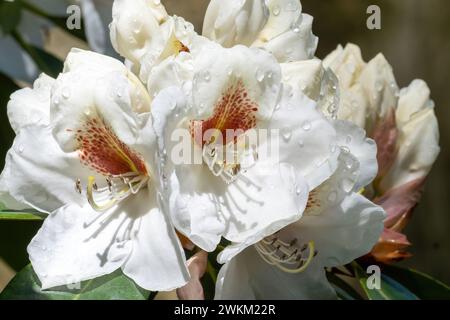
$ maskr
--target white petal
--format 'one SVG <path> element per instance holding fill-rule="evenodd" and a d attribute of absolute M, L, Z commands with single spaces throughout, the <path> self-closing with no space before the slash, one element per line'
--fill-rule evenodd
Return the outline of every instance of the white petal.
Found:
<path fill-rule="evenodd" d="M 267 7 L 263 0 L 243 0 L 245 1 L 233 0 L 224 1 L 220 0 L 212 0 L 209 5 L 206 13 L 203 28 L 203 35 L 219 43 L 225 47 L 231 47 L 237 44 L 241 44 L 249 46 L 253 43 L 267 22 L 269 14 Z"/>
<path fill-rule="evenodd" d="M 43 126 L 29 126 L 21 129 L 15 140 L 13 146 L 8 153 L 5 168 L 2 174 L 1 183 L 4 187 L 17 201 L 44 212 L 50 212 L 68 203 L 83 204 L 83 197 L 76 192 L 75 185 L 77 178 L 84 178 L 88 176 L 88 171 L 81 166 L 77 153 L 64 153 L 52 137 L 51 128 Z"/>
<path fill-rule="evenodd" d="M 304 272 L 297 274 L 291 274 L 285 273 L 263 261 L 254 248 L 250 247 L 221 268 L 217 279 L 215 299 L 220 300 L 232 299 L 237 300 L 272 299 L 336 299 L 336 295 L 334 290 L 328 282 L 326 277 L 324 268 L 313 261 Z"/>
<path fill-rule="evenodd" d="M 378 119 L 384 119 L 392 108 L 397 105 L 398 99 L 398 91 L 399 91 L 393 72 L 392 68 L 383 55 L 379 54 L 369 62 L 361 74 L 360 80 L 362 88 L 365 92 L 370 106 L 367 123 L 365 127 L 370 132 Z"/>
<path fill-rule="evenodd" d="M 129 60 L 138 65 L 140 60 L 148 51 L 155 50 L 161 50 L 164 45 L 164 40 L 159 33 L 159 26 L 167 18 L 167 14 L 162 4 L 153 1 L 143 0 L 130 1 L 122 0 L 115 0 L 113 6 L 113 20 L 111 24 L 110 35 L 112 44 L 116 51 Z"/>
<path fill-rule="evenodd" d="M 176 228 L 197 245 L 207 251 L 213 251 L 219 242 L 224 229 L 223 222 L 219 218 L 213 195 L 218 183 L 205 165 L 181 164 L 174 167 L 175 155 L 172 154 L 172 149 L 178 143 L 178 139 L 172 139 L 172 134 L 177 127 L 179 119 L 184 119 L 186 110 L 186 102 L 184 96 L 178 88 L 168 88 L 160 93 L 155 99 L 152 105 L 153 125 L 158 138 L 158 144 L 160 153 L 168 155 L 168 160 L 164 168 L 164 174 L 168 180 L 170 191 L 169 200 L 171 217 Z M 187 142 L 189 146 L 191 142 L 189 137 Z"/>
<path fill-rule="evenodd" d="M 145 82 L 150 82 L 152 76 L 155 72 L 154 69 L 157 68 L 156 73 L 173 73 L 173 76 L 178 82 L 184 78 L 186 71 L 184 66 L 187 61 L 190 65 L 191 53 L 195 49 L 194 47 L 206 41 L 197 35 L 194 30 L 194 26 L 180 17 L 174 16 L 167 19 L 160 27 L 159 35 L 162 39 L 160 48 L 153 46 L 152 49 L 147 51 L 139 62 L 141 64 L 139 72 L 139 77 Z M 161 88 L 161 84 L 156 81 L 148 84 L 149 90 L 151 94 L 156 91 L 151 87 L 155 85 Z M 193 78 L 189 69 L 189 79 Z"/>
<path fill-rule="evenodd" d="M 425 177 L 429 172 L 437 157 L 440 151 L 439 142 L 439 132 L 437 119 L 433 108 L 428 107 L 414 114 L 406 124 L 402 125 L 399 132 L 398 143 L 399 148 L 397 156 L 387 175 L 383 179 L 381 183 L 381 188 L 386 191 L 391 188 L 394 188 L 417 179 Z"/>
<path fill-rule="evenodd" d="M 241 81 L 250 99 L 258 104 L 257 120 L 264 120 L 269 118 L 272 114 L 278 99 L 280 91 L 281 70 L 278 64 L 270 54 L 258 49 L 251 49 L 241 46 L 237 46 L 230 49 L 224 49 L 217 46 L 211 46 L 201 51 L 195 58 L 194 64 L 196 73 L 195 74 L 193 89 L 193 98 L 198 117 L 202 118 L 211 115 L 217 102 L 230 87 Z M 220 55 L 221 59 L 217 59 Z"/>
<path fill-rule="evenodd" d="M 318 39 L 312 32 L 312 24 L 313 20 L 312 16 L 305 14 L 301 14 L 299 18 L 284 32 L 273 38 L 264 33 L 269 28 L 265 28 L 260 36 L 259 41 L 255 42 L 252 46 L 261 47 L 272 53 L 281 62 L 287 62 L 292 61 L 305 60 L 313 58 L 318 44 Z M 263 41 L 266 39 L 271 39 L 267 42 Z"/>
<path fill-rule="evenodd" d="M 297 90 L 292 90 L 288 87 L 285 87 L 282 100 L 267 126 L 268 129 L 278 129 L 280 134 L 279 141 L 279 161 L 288 163 L 294 166 L 296 171 L 301 175 L 305 177 L 311 190 L 318 186 L 329 177 L 336 170 L 338 154 L 336 146 L 336 131 L 326 118 L 322 114 L 316 110 L 316 104 Z"/>
<path fill-rule="evenodd" d="M 151 68 L 151 70 L 146 80 L 149 94 L 151 97 L 155 97 L 164 89 L 174 86 L 186 89 L 186 91 L 191 90 L 192 86 L 193 71 L 192 58 L 190 55 L 185 54 L 181 54 L 175 57 L 169 57 L 157 65 Z"/>
<path fill-rule="evenodd" d="M 75 138 L 77 131 L 88 119 L 97 118 L 105 122 L 119 138 L 124 143 L 130 145 L 134 144 L 138 136 L 139 130 L 142 124 L 137 113 L 148 111 L 150 100 L 145 89 L 134 76 L 129 73 L 124 66 L 114 59 L 93 53 L 76 51 L 68 57 L 68 61 L 65 68 L 66 72 L 59 75 L 53 88 L 52 94 L 51 113 L 52 123 L 54 123 L 54 136 L 65 151 L 73 151 L 77 149 L 77 142 Z M 84 56 L 87 60 L 92 59 L 91 63 L 81 62 Z M 93 65 L 97 61 L 97 66 Z"/>
<path fill-rule="evenodd" d="M 233 242 L 242 242 L 244 246 L 253 244 L 301 218 L 303 212 L 307 202 L 309 189 L 303 177 L 296 172 L 293 166 L 283 163 L 276 165 L 258 162 L 255 166 L 251 168 L 229 186 L 224 195 L 220 198 L 222 213 L 225 217 L 226 225 L 224 237 Z"/>
<path fill-rule="evenodd" d="M 190 240 L 204 250 L 210 252 L 214 251 L 221 239 L 221 235 L 225 232 L 225 224 L 220 218 L 214 194 L 218 184 L 217 177 L 212 177 L 211 173 L 205 166 L 193 165 L 181 166 L 177 168 L 175 173 L 171 176 L 170 183 L 171 192 L 170 197 L 170 210 L 173 222 L 176 228 Z"/>
<path fill-rule="evenodd" d="M 309 215 L 305 216 L 297 223 L 283 230 L 284 236 L 291 240 L 296 236 L 302 244 L 313 240 L 318 253 L 314 259 L 323 266 L 328 267 L 340 266 L 346 264 L 359 257 L 369 252 L 376 243 L 383 230 L 383 221 L 385 217 L 384 210 L 371 202 L 364 197 L 358 194 L 352 194 L 344 199 L 340 204 L 326 210 L 319 215 Z"/>
<path fill-rule="evenodd" d="M 150 212 L 143 217 L 136 228 L 136 234 L 133 238 L 132 254 L 122 268 L 124 273 L 131 278 L 141 287 L 147 290 L 154 291 L 168 291 L 185 285 L 189 279 L 189 274 L 187 270 L 184 254 L 181 245 L 169 220 L 158 208 L 152 208 Z M 145 206 L 145 202 L 137 205 L 141 206 Z M 156 194 L 154 190 L 151 191 Z"/>
<path fill-rule="evenodd" d="M 362 57 L 361 51 L 359 47 L 353 44 L 347 44 L 344 49 L 339 45 L 337 49 L 328 55 L 323 61 L 324 66 L 327 68 L 331 68 L 335 74 L 339 76 L 341 86 L 346 89 L 348 89 L 357 83 L 359 79 L 361 73 L 364 69 L 367 66 Z"/>
<path fill-rule="evenodd" d="M 333 123 L 337 133 L 337 143 L 339 147 L 344 148 L 344 150 L 351 153 L 356 158 L 359 163 L 359 169 L 356 183 L 354 188 L 356 192 L 370 184 L 376 176 L 378 171 L 377 154 L 377 146 L 375 141 L 366 137 L 366 133 L 364 130 L 350 122 L 341 120 L 335 120 Z M 351 163 L 348 163 L 349 169 L 351 169 Z"/>
<path fill-rule="evenodd" d="M 290 85 L 295 90 L 301 91 L 312 100 L 317 101 L 319 100 L 321 86 L 322 80 L 325 70 L 320 59 L 310 59 L 310 60 L 298 61 L 280 64 L 282 69 L 283 82 Z"/>
<path fill-rule="evenodd" d="M 97 213 L 88 206 L 82 207 L 75 205 L 68 205 L 54 212 L 45 220 L 43 225 L 28 247 L 28 251 L 32 265 L 42 284 L 43 289 L 75 283 L 94 278 L 113 272 L 122 265 L 130 254 L 132 247 L 131 242 L 123 238 L 127 228 L 132 227 L 133 221 L 125 212 L 118 210 L 111 211 L 104 213 Z"/>
<path fill-rule="evenodd" d="M 93 72 L 118 71 L 122 72 L 126 74 L 128 70 L 119 60 L 97 53 L 91 51 L 74 48 L 69 52 L 64 63 L 63 73 L 66 73 L 82 69 L 88 72 Z"/>
<path fill-rule="evenodd" d="M 17 134 L 23 127 L 33 124 L 41 124 L 45 125 L 49 124 L 50 102 L 50 94 L 51 88 L 54 82 L 54 79 L 42 73 L 41 76 L 35 81 L 32 89 L 28 88 L 21 89 L 12 94 L 7 107 L 8 109 L 8 117 L 12 127 Z"/>

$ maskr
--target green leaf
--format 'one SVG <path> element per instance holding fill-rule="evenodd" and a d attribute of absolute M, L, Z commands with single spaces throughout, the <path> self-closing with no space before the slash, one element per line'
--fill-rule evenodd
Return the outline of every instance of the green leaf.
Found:
<path fill-rule="evenodd" d="M 383 266 L 383 273 L 395 279 L 411 291 L 421 299 L 428 300 L 450 300 L 450 287 L 428 275 L 415 270 L 403 268 L 396 266 Z"/>
<path fill-rule="evenodd" d="M 6 107 L 9 100 L 11 94 L 19 88 L 11 79 L 4 75 L 0 73 L 0 84 L 1 82 L 0 91 L 0 172 L 3 168 L 6 155 L 8 150 L 12 144 L 15 134 L 11 127 L 10 128 L 9 121 L 7 115 L 7 109 Z"/>
<path fill-rule="evenodd" d="M 81 40 L 86 41 L 86 37 L 82 27 L 79 31 L 78 29 L 70 30 L 67 27 L 67 19 L 68 17 L 64 15 L 62 16 L 57 16 L 51 15 L 44 11 L 38 7 L 26 1 L 23 2 L 23 7 L 34 14 L 48 20 L 52 21 L 53 23 L 64 31 L 80 39 Z"/>
<path fill-rule="evenodd" d="M 56 78 L 62 70 L 63 66 L 63 62 L 51 54 L 26 42 L 18 32 L 14 31 L 11 34 L 24 51 L 29 55 L 39 68 L 43 72 L 50 76 Z"/>
<path fill-rule="evenodd" d="M 333 286 L 339 298 L 343 300 L 364 300 L 364 299 L 353 287 L 340 277 L 335 274 L 331 272 L 327 272 L 327 276 L 328 280 Z"/>
<path fill-rule="evenodd" d="M 42 291 L 40 287 L 40 283 L 31 266 L 31 264 L 17 274 L 0 295 L 0 300 L 146 300 L 150 297 L 150 292 L 141 289 L 131 280 L 124 275 L 120 270 L 108 275 L 81 283 L 79 289 L 71 289 L 65 286 L 47 291 Z"/>
<path fill-rule="evenodd" d="M 0 221 L 5 220 L 9 220 L 9 221 L 13 220 L 28 221 L 39 221 L 44 220 L 47 215 L 43 213 L 41 213 L 37 211 L 31 210 L 26 211 L 8 210 L 1 202 L 0 205 Z"/>
<path fill-rule="evenodd" d="M 20 21 L 21 17 L 21 5 L 19 1 L 2 1 L 0 4 L 0 37 L 2 34 L 5 35 L 11 33 L 16 28 Z"/>
<path fill-rule="evenodd" d="M 418 297 L 401 284 L 395 280 L 385 274 L 381 274 L 380 285 L 380 289 L 370 289 L 367 285 L 367 281 L 370 275 L 368 275 L 356 262 L 352 263 L 356 275 L 362 288 L 367 295 L 370 300 L 418 300 Z"/>

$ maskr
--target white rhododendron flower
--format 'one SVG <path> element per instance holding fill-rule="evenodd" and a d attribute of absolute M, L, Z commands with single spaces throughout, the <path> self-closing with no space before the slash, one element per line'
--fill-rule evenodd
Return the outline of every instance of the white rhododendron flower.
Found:
<path fill-rule="evenodd" d="M 137 78 L 116 60 L 90 52 L 73 50 L 68 57 L 62 74 L 54 81 L 44 76 L 34 89 L 24 89 L 14 94 L 8 106 L 8 113 L 17 136 L 7 157 L 6 166 L 0 182 L 17 201 L 49 214 L 40 230 L 28 247 L 31 261 L 44 289 L 93 278 L 110 273 L 119 268 L 140 286 L 148 290 L 167 290 L 183 286 L 189 278 L 180 244 L 173 228 L 164 212 L 164 205 L 158 189 L 159 182 L 155 160 L 156 142 L 149 111 L 149 97 Z"/>
<path fill-rule="evenodd" d="M 234 258 L 221 269 L 216 286 L 216 299 L 335 299 L 336 295 L 325 274 L 325 267 L 336 267 L 346 264 L 370 251 L 382 231 L 382 221 L 385 217 L 383 209 L 374 204 L 359 194 L 358 191 L 372 180 L 376 173 L 376 147 L 373 141 L 366 138 L 363 130 L 344 121 L 334 122 L 338 135 L 336 148 L 340 149 L 339 158 L 339 166 L 332 176 L 320 185 L 310 191 L 307 205 L 301 219 L 276 233 L 260 241 Z M 230 256 L 243 249 L 238 244 L 225 249 L 218 258 L 223 262 L 228 260 Z"/>
<path fill-rule="evenodd" d="M 126 63 L 99 54 L 74 48 L 67 57 L 61 74 L 55 79 L 42 74 L 33 86 L 12 94 L 7 113 L 16 137 L 0 179 L 0 199 L 10 209 L 32 208 L 49 215 L 27 249 L 43 290 L 99 277 L 120 270 L 147 291 L 167 291 L 175 289 L 181 299 L 201 299 L 205 296 L 200 280 L 209 268 L 208 252 L 215 252 L 221 267 L 216 284 L 215 299 L 334 299 L 338 296 L 326 276 L 327 269 L 342 266 L 370 253 L 379 261 L 387 262 L 406 256 L 402 250 L 409 243 L 401 231 L 419 197 L 426 177 L 439 152 L 438 127 L 428 87 L 422 80 L 414 80 L 409 87 L 399 90 L 390 65 L 381 54 L 366 64 L 355 44 L 338 48 L 323 61 L 314 57 L 319 39 L 312 33 L 312 17 L 302 12 L 302 5 L 296 0 L 211 0 L 204 21 L 202 36 L 196 33 L 192 24 L 182 18 L 169 15 L 160 0 L 80 0 L 87 24 L 100 28 L 112 13 L 109 36 L 113 47 Z M 88 33 L 88 38 L 98 50 L 105 47 L 105 33 Z M 187 262 L 183 248 L 190 250 L 198 247 Z"/>
<path fill-rule="evenodd" d="M 302 14 L 302 8 L 299 1 L 285 0 L 230 0 L 226 1 L 212 0 L 209 5 L 203 25 L 203 35 L 219 43 L 225 47 L 231 47 L 238 44 L 265 49 L 270 52 L 281 62 L 303 60 L 312 58 L 317 47 L 318 39 L 312 32 L 312 23 L 313 19 L 310 15 Z"/>
<path fill-rule="evenodd" d="M 301 218 L 307 205 L 307 194 L 321 185 L 335 174 L 340 152 L 336 128 L 316 108 L 315 104 L 300 92 L 282 85 L 280 67 L 273 57 L 263 51 L 239 46 L 229 49 L 222 48 L 216 45 L 212 45 L 194 57 L 195 74 L 192 95 L 189 102 L 173 98 L 170 104 L 160 95 L 161 101 L 156 100 L 152 110 L 160 143 L 161 153 L 168 155 L 164 165 L 172 218 L 177 229 L 202 248 L 209 251 L 213 250 L 222 236 L 235 244 L 222 254 L 221 262 L 228 261 L 245 248 L 262 240 Z M 193 153 L 200 154 L 202 163 L 195 165 L 188 163 L 173 163 L 173 157 L 179 150 L 175 136 L 180 128 L 188 130 Z M 240 144 L 239 138 L 245 137 L 249 131 L 263 129 L 279 132 L 279 136 L 269 138 L 270 144 L 279 145 L 279 155 L 262 157 L 269 142 L 252 145 Z M 219 136 L 226 136 L 226 130 L 241 130 L 236 141 L 227 142 L 226 147 L 234 147 L 233 156 L 242 159 L 242 163 L 235 164 L 224 161 L 222 157 L 222 145 L 206 134 L 211 129 Z M 346 188 L 360 188 L 369 182 L 376 175 L 376 162 L 368 161 L 366 171 L 362 171 L 352 178 L 353 184 Z M 364 142 L 364 133 L 358 132 L 360 143 L 371 148 L 371 154 L 361 153 L 361 158 L 375 158 L 373 144 Z M 354 129 L 350 123 L 342 123 L 342 131 Z M 364 244 L 369 248 L 375 243 L 369 240 Z M 200 140 L 196 140 L 196 132 L 200 132 Z M 218 61 L 214 58 L 220 55 L 222 59 Z M 363 181 L 356 185 L 357 178 Z"/>
<path fill-rule="evenodd" d="M 423 80 L 415 80 L 406 88 L 399 91 L 392 68 L 381 53 L 367 63 L 362 59 L 361 50 L 355 45 L 349 44 L 344 48 L 340 46 L 324 60 L 324 65 L 332 69 L 339 78 L 339 85 L 342 98 L 340 103 L 338 115 L 340 119 L 347 119 L 367 130 L 369 136 L 373 137 L 378 146 L 378 157 L 379 170 L 377 179 L 366 191 L 365 195 L 384 207 L 388 215 L 385 224 L 386 229 L 381 237 L 380 242 L 374 249 L 372 253 L 376 260 L 390 262 L 410 256 L 405 250 L 410 244 L 406 237 L 401 233 L 411 215 L 412 210 L 420 200 L 425 180 L 439 153 L 439 130 L 434 108 L 434 103 L 430 98 L 430 90 Z"/>

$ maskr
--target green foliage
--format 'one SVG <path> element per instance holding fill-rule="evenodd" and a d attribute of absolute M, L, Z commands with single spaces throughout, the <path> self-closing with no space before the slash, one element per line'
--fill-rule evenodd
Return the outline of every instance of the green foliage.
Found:
<path fill-rule="evenodd" d="M 364 269 L 355 262 L 351 265 L 353 265 L 356 276 L 362 288 L 370 300 L 417 300 L 418 298 L 415 294 L 410 291 L 400 283 L 392 278 L 384 274 L 381 274 L 380 285 L 380 289 L 373 288 L 369 288 L 367 284 L 370 275 L 367 274 Z"/>
<path fill-rule="evenodd" d="M 421 299 L 428 300 L 450 300 L 450 287 L 426 274 L 420 272 L 412 269 L 408 269 L 395 266 L 383 266 L 383 273 L 390 277 L 395 279 L 401 283 Z"/>
<path fill-rule="evenodd" d="M 20 1 L 2 1 L 0 4 L 0 37 L 2 34 L 5 35 L 11 33 L 17 26 L 20 21 L 21 15 L 21 5 Z"/>
<path fill-rule="evenodd" d="M 9 121 L 7 115 L 7 109 L 6 107 L 9 100 L 11 94 L 19 88 L 13 81 L 4 75 L 0 73 L 0 84 L 1 82 L 0 91 L 0 154 L 0 169 L 3 169 L 4 165 L 4 161 L 8 150 L 12 144 L 14 137 L 14 132 L 10 126 Z"/>
<path fill-rule="evenodd" d="M 8 210 L 1 202 L 0 204 L 0 221 L 4 220 L 17 221 L 40 221 L 44 219 L 45 219 L 46 215 L 37 211 L 32 210 L 22 211 L 12 210 Z"/>
<path fill-rule="evenodd" d="M 81 283 L 77 289 L 75 285 L 69 288 L 67 286 L 56 288 L 52 290 L 41 290 L 40 283 L 30 264 L 24 269 L 18 273 L 10 283 L 0 295 L 0 300 L 126 300 L 147 300 L 151 293 L 141 289 L 131 280 L 124 275 L 120 270 L 106 276 L 87 281 Z"/>

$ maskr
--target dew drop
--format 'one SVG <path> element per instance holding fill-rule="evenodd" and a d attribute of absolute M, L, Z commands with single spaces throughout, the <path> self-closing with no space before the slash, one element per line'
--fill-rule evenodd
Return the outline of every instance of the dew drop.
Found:
<path fill-rule="evenodd" d="M 304 141 L 303 140 L 299 140 L 298 143 L 298 144 L 300 147 L 301 148 L 305 147 L 304 146 Z"/>
<path fill-rule="evenodd" d="M 304 123 L 303 121 L 302 128 L 303 130 L 307 131 L 311 130 L 312 126 L 310 122 L 309 121 L 305 121 Z"/>
<path fill-rule="evenodd" d="M 281 134 L 284 140 L 287 142 L 291 139 L 292 135 L 292 130 L 290 128 L 286 127 L 281 129 Z"/>
<path fill-rule="evenodd" d="M 69 99 L 71 94 L 70 89 L 71 88 L 66 87 L 62 89 L 62 94 L 63 98 L 68 99 Z"/>
<path fill-rule="evenodd" d="M 330 192 L 327 199 L 329 199 L 327 200 L 333 203 L 337 200 L 337 192 L 335 191 L 331 191 L 333 192 Z"/>
<path fill-rule="evenodd" d="M 258 82 L 262 82 L 264 80 L 265 76 L 265 74 L 263 70 L 259 69 L 256 72 L 256 79 Z"/>
<path fill-rule="evenodd" d="M 377 92 L 382 92 L 382 91 L 384 87 L 383 83 L 381 81 L 377 81 L 375 85 L 375 88 Z"/>
<path fill-rule="evenodd" d="M 279 15 L 281 10 L 279 5 L 275 5 L 272 9 L 272 12 L 274 16 L 278 16 Z"/>
<path fill-rule="evenodd" d="M 18 151 L 20 154 L 24 152 L 24 146 L 23 145 L 19 145 L 18 150 Z"/>
<path fill-rule="evenodd" d="M 351 192 L 353 188 L 354 184 L 354 183 L 351 179 L 345 178 L 341 181 L 340 185 L 343 191 L 347 193 Z"/>
<path fill-rule="evenodd" d="M 209 71 L 205 71 L 203 75 L 203 80 L 204 78 L 205 82 L 209 82 L 211 79 L 211 75 Z"/>

